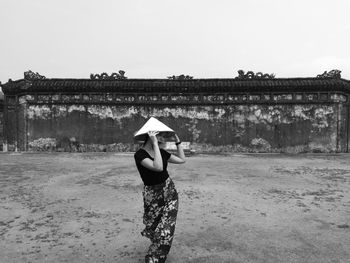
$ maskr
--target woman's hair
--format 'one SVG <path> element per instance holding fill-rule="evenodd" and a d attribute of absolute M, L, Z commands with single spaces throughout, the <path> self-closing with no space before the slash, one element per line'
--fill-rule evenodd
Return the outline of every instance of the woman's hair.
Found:
<path fill-rule="evenodd" d="M 147 134 L 145 134 L 145 140 L 143 144 L 141 145 L 144 146 L 145 146 L 149 138 L 149 135 Z"/>

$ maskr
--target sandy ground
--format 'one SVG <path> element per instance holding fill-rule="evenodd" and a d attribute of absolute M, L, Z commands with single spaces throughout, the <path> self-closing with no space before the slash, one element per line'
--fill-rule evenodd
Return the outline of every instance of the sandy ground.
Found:
<path fill-rule="evenodd" d="M 244 155 L 236 154 L 227 156 L 211 155 L 198 155 L 189 157 L 185 165 L 170 165 L 169 170 L 179 192 L 180 206 L 175 237 L 167 263 L 241 262 L 294 263 L 350 262 L 350 155 Z M 17 153 L 0 154 L 0 262 L 113 262 L 132 263 L 143 262 L 149 241 L 140 235 L 142 228 L 142 183 L 135 167 L 132 154 L 93 153 L 83 154 L 53 153 L 49 154 Z"/>

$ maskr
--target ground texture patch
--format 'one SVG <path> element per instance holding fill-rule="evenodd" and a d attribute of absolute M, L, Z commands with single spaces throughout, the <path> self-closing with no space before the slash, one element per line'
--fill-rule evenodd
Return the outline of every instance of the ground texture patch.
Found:
<path fill-rule="evenodd" d="M 331 262 L 348 263 L 350 256 L 350 155 L 343 154 L 335 155 L 312 154 L 298 155 L 199 155 L 188 157 L 186 165 L 169 165 L 169 171 L 179 193 L 180 205 L 174 242 L 167 262 L 174 263 L 195 262 L 208 263 L 225 262 L 314 263 Z M 114 262 L 129 263 L 142 262 L 149 243 L 140 234 L 142 227 L 142 184 L 135 166 L 132 154 L 96 153 L 53 153 L 45 154 L 37 153 L 9 154 L 1 153 L 0 161 L 0 262 Z"/>

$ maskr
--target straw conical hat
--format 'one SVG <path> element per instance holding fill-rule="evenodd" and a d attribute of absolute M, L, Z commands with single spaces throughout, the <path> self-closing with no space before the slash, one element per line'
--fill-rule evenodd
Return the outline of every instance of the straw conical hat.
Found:
<path fill-rule="evenodd" d="M 169 134 L 172 135 L 175 133 L 174 130 L 173 130 L 160 121 L 153 117 L 151 117 L 134 135 L 134 140 L 139 142 L 143 142 L 145 141 L 147 137 L 147 133 L 150 131 L 166 132 L 169 136 Z"/>

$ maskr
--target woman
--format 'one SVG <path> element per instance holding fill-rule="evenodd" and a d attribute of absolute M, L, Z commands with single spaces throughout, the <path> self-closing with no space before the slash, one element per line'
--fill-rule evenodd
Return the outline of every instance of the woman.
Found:
<path fill-rule="evenodd" d="M 150 239 L 152 243 L 149 248 L 145 260 L 146 263 L 164 263 L 170 250 L 174 234 L 178 207 L 178 195 L 173 182 L 169 176 L 167 169 L 168 162 L 171 163 L 180 164 L 185 162 L 185 157 L 179 137 L 175 134 L 175 143 L 177 147 L 177 155 L 171 154 L 164 150 L 165 142 L 164 134 L 154 131 L 149 131 L 146 141 L 142 147 L 136 152 L 134 156 L 137 167 L 144 184 L 143 196 L 144 204 L 144 211 L 143 222 L 146 228 L 140 233 L 144 236 Z"/>

